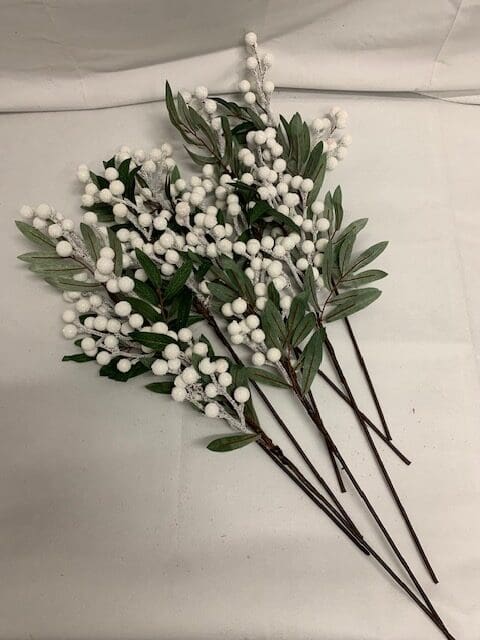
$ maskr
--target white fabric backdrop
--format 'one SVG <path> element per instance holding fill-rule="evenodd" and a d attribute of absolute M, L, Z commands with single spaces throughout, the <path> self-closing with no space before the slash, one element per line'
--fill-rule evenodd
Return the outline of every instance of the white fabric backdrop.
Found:
<path fill-rule="evenodd" d="M 14 257 L 27 248 L 11 223 L 19 204 L 45 200 L 78 218 L 75 166 L 105 158 L 122 143 L 147 147 L 173 137 L 161 103 L 89 111 L 0 115 L 2 246 L 0 405 L 2 420 L 0 430 L 0 638 L 138 639 L 421 640 L 440 638 L 436 630 L 393 585 L 346 541 L 254 446 L 224 457 L 204 450 L 209 435 L 225 431 L 221 426 L 142 390 L 140 382 L 124 386 L 96 377 L 93 365 L 61 364 L 60 357 L 72 349 L 59 335 L 62 304 L 54 292 L 29 275 Z M 348 219 L 367 215 L 371 220 L 364 243 L 386 238 L 392 241 L 381 263 L 390 274 L 377 305 L 354 320 L 398 443 L 415 461 L 407 470 L 385 451 L 385 458 L 442 582 L 426 588 L 458 639 L 479 640 L 480 628 L 479 418 L 480 296 L 478 285 L 480 226 L 478 219 L 480 118 L 478 108 L 409 96 L 281 92 L 275 108 L 312 117 L 338 102 L 351 113 L 354 142 L 350 156 L 330 179 L 343 183 Z M 0 1 L 0 107 L 3 111 L 87 108 L 153 100 L 162 96 L 166 77 L 187 88 L 201 83 L 221 92 L 235 86 L 239 69 L 241 29 L 257 29 L 278 58 L 272 76 L 280 87 L 356 91 L 437 91 L 460 100 L 478 99 L 478 2 L 297 2 L 269 1 L 177 3 L 70 0 L 23 3 Z M 416 555 L 351 418 L 321 386 L 316 388 L 329 424 L 410 558 Z M 312 454 L 323 468 L 327 464 L 313 432 L 282 395 L 275 395 L 291 425 L 308 437 Z M 343 498 L 349 509 L 362 512 L 352 492 Z M 341 355 L 354 367 L 347 349 Z"/>
<path fill-rule="evenodd" d="M 47 200 L 76 218 L 78 189 L 73 176 L 78 163 L 105 158 L 121 143 L 148 147 L 172 136 L 162 103 L 94 111 L 5 115 L 0 120 L 4 159 L 2 174 L 1 330 L 3 350 L 0 383 L 2 417 L 0 459 L 1 546 L 0 551 L 0 638 L 96 639 L 125 638 L 264 640 L 435 640 L 439 633 L 370 562 L 358 553 L 254 446 L 230 455 L 213 455 L 203 448 L 210 435 L 225 428 L 167 400 L 142 390 L 140 382 L 125 386 L 96 377 L 95 366 L 59 362 L 73 347 L 60 337 L 62 303 L 56 293 L 29 274 L 14 256 L 28 249 L 11 222 L 18 203 Z M 479 290 L 478 151 L 480 143 L 480 111 L 475 107 L 422 99 L 342 95 L 340 101 L 351 114 L 354 142 L 350 156 L 329 180 L 343 183 L 348 219 L 369 215 L 365 244 L 388 237 L 391 243 L 381 263 L 390 274 L 382 283 L 383 297 L 369 310 L 354 320 L 398 443 L 415 461 L 407 470 L 385 451 L 384 456 L 440 577 L 440 586 L 429 585 L 419 562 L 412 562 L 458 640 L 478 640 L 480 627 L 479 479 L 478 458 L 480 452 L 478 363 L 480 330 Z M 409 557 L 416 557 L 351 416 L 321 387 L 316 387 L 327 421 Z M 308 117 L 339 101 L 339 95 L 282 94 L 275 105 L 288 114 L 299 108 Z M 313 457 L 325 470 L 329 468 L 315 434 L 280 393 L 276 395 L 286 419 L 309 440 Z M 361 512 L 352 492 L 343 499 L 348 508 Z M 356 381 L 364 405 L 370 408 L 362 386 Z"/>
<path fill-rule="evenodd" d="M 178 0 L 174 3 L 145 0 L 36 0 L 26 3 L 15 0 L 0 0 L 0 111 L 90 108 L 143 102 L 163 98 L 165 78 L 172 78 L 189 86 L 198 83 L 200 68 L 202 81 L 216 92 L 236 89 L 235 70 L 239 68 L 240 45 L 244 31 L 254 29 L 277 58 L 274 78 L 281 87 L 357 91 L 408 91 L 437 92 L 447 98 L 478 102 L 480 95 L 478 35 L 480 31 L 480 3 L 476 0 L 324 0 L 303 0 L 294 4 L 289 0 Z"/>

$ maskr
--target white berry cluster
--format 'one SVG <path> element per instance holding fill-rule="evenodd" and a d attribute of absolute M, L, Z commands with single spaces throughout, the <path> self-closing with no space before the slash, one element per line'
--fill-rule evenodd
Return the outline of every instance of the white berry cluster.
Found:
<path fill-rule="evenodd" d="M 155 360 L 151 367 L 155 376 L 162 376 L 169 374 L 174 374 L 171 396 L 177 402 L 189 401 L 204 412 L 207 417 L 214 418 L 218 417 L 226 420 L 236 428 L 243 431 L 247 431 L 244 416 L 244 404 L 251 398 L 248 388 L 241 386 L 232 389 L 233 379 L 229 372 L 230 364 L 225 358 L 213 358 L 208 356 L 209 350 L 208 345 L 203 340 L 195 341 L 189 329 L 182 329 L 183 335 L 179 336 L 180 342 L 187 345 L 183 351 L 178 344 L 168 344 L 162 352 L 162 358 Z M 232 417 L 231 413 L 228 409 L 233 410 L 237 417 Z"/>
<path fill-rule="evenodd" d="M 245 43 L 247 50 L 247 57 L 245 62 L 246 68 L 249 78 L 241 80 L 239 84 L 239 90 L 243 93 L 243 97 L 247 105 L 253 105 L 258 104 L 264 112 L 260 116 L 265 123 L 274 124 L 274 119 L 270 107 L 271 96 L 275 89 L 275 85 L 271 80 L 267 78 L 267 71 L 272 67 L 273 61 L 273 57 L 271 53 L 260 54 L 257 45 L 257 34 L 250 32 L 245 35 Z"/>
<path fill-rule="evenodd" d="M 81 164 L 77 174 L 84 187 L 81 203 L 84 210 L 83 221 L 93 234 L 99 248 L 94 259 L 73 222 L 46 204 L 21 209 L 22 216 L 51 239 L 56 255 L 78 264 L 72 268 L 72 281 L 96 287 L 94 291 L 78 286 L 64 292 L 64 299 L 72 305 L 63 314 L 65 338 L 79 339 L 83 352 L 103 366 L 113 362 L 120 373 L 127 373 L 139 362 L 147 362 L 153 351 L 131 338 L 132 332 L 164 334 L 174 340 L 150 366 L 154 375 L 175 375 L 175 386 L 171 394 L 177 400 L 194 398 L 208 415 L 226 417 L 215 397 L 228 398 L 230 374 L 225 360 L 209 360 L 204 342 L 194 343 L 189 328 L 174 332 L 163 322 L 150 322 L 132 307 L 139 285 L 149 280 L 138 259 L 137 251 L 141 250 L 154 264 L 167 281 L 175 276 L 188 257 L 208 258 L 216 269 L 222 269 L 222 257 L 230 258 L 240 264 L 253 289 L 254 299 L 249 302 L 239 291 L 237 297 L 221 306 L 220 317 L 225 320 L 228 338 L 233 346 L 244 345 L 250 349 L 252 363 L 258 367 L 265 365 L 280 367 L 284 354 L 266 344 L 261 319 L 271 285 L 278 293 L 280 312 L 287 318 L 294 297 L 304 288 L 305 273 L 309 267 L 320 296 L 325 295 L 321 273 L 324 252 L 330 232 L 323 199 L 318 196 L 310 202 L 314 181 L 309 177 L 289 170 L 278 127 L 270 111 L 270 97 L 274 88 L 265 75 L 272 63 L 270 54 L 260 55 L 255 34 L 249 33 L 246 38 L 249 79 L 239 83 L 246 101 L 266 126 L 247 131 L 245 143 L 235 150 L 240 169 L 236 175 L 225 163 L 203 164 L 200 173 L 187 179 L 180 176 L 169 143 L 147 152 L 123 146 L 97 175 Z M 313 143 L 322 139 L 329 169 L 333 167 L 350 142 L 349 136 L 337 137 L 346 125 L 347 113 L 335 107 L 323 118 L 312 123 Z M 221 148 L 225 147 L 217 102 L 210 98 L 207 87 L 197 87 L 192 94 L 183 91 L 183 99 L 191 107 L 200 111 L 215 131 Z M 216 313 L 208 283 L 216 275 L 209 272 L 199 280 L 190 275 L 186 284 L 212 313 Z M 260 205 L 267 208 L 261 237 L 249 237 L 250 219 Z M 242 389 L 234 391 L 231 401 L 241 405 L 249 391 Z M 270 213 L 286 218 L 295 229 L 287 232 Z M 108 227 L 115 224 L 116 243 L 112 243 Z M 202 387 L 202 375 L 211 377 L 207 387 Z M 191 361 L 202 355 L 197 368 Z M 163 310 L 153 305 L 160 317 Z M 188 344 L 184 351 L 177 343 Z M 240 195 L 248 192 L 247 202 Z M 130 197 L 126 197 L 127 182 Z"/>
<path fill-rule="evenodd" d="M 350 145 L 352 141 L 350 134 L 342 133 L 347 125 L 348 115 L 346 111 L 335 105 L 323 118 L 315 118 L 311 124 L 311 130 L 313 134 L 313 138 L 315 142 L 322 141 L 324 149 L 327 154 L 327 169 L 332 170 L 336 168 L 339 161 L 343 160 L 347 154 L 347 149 Z"/>

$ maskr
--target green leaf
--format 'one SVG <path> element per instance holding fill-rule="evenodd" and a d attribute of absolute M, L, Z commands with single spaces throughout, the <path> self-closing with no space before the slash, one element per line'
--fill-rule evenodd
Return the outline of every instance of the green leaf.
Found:
<path fill-rule="evenodd" d="M 99 371 L 100 376 L 108 377 L 109 379 L 121 382 L 126 382 L 133 378 L 146 373 L 150 371 L 150 367 L 142 361 L 139 361 L 134 364 L 128 372 L 124 373 L 118 371 L 116 364 L 120 358 L 120 357 L 115 358 L 107 365 L 102 366 Z"/>
<path fill-rule="evenodd" d="M 85 245 L 90 256 L 93 262 L 96 263 L 100 256 L 100 252 L 102 245 L 99 239 L 93 229 L 89 226 L 84 223 L 80 223 L 80 229 Z"/>
<path fill-rule="evenodd" d="M 287 331 L 282 316 L 280 312 L 271 300 L 267 300 L 263 313 L 261 315 L 261 322 L 263 330 L 266 336 L 266 340 L 267 344 L 277 347 L 282 351 L 287 335 Z"/>
<path fill-rule="evenodd" d="M 74 362 L 81 363 L 95 360 L 95 358 L 89 356 L 84 353 L 76 353 L 78 354 L 67 355 L 63 356 L 62 361 L 66 362 L 67 361 L 72 361 Z"/>
<path fill-rule="evenodd" d="M 236 435 L 229 435 L 218 438 L 210 442 L 207 447 L 210 451 L 217 452 L 226 452 L 241 448 L 255 441 L 260 437 L 259 434 L 240 434 Z"/>
<path fill-rule="evenodd" d="M 130 202 L 134 202 L 135 197 L 135 193 L 136 177 L 138 173 L 142 168 L 142 166 L 138 165 L 131 170 L 128 175 L 126 180 L 125 187 L 124 198 L 130 201 Z"/>
<path fill-rule="evenodd" d="M 338 235 L 337 239 L 337 243 L 340 243 L 346 237 L 352 234 L 355 236 L 365 227 L 368 221 L 368 218 L 363 218 L 354 221 L 345 227 L 345 229 Z"/>
<path fill-rule="evenodd" d="M 302 174 L 304 178 L 309 178 L 315 181 L 320 171 L 322 162 L 323 148 L 323 142 L 319 141 L 312 150 L 306 164 Z"/>
<path fill-rule="evenodd" d="M 280 295 L 273 282 L 272 281 L 268 283 L 267 291 L 268 299 L 272 301 L 277 308 L 280 308 Z"/>
<path fill-rule="evenodd" d="M 45 234 L 39 230 L 29 224 L 22 221 L 15 221 L 15 223 L 20 232 L 28 239 L 43 248 L 51 248 L 56 246 L 56 241 Z"/>
<path fill-rule="evenodd" d="M 167 300 L 170 300 L 180 291 L 187 281 L 193 269 L 193 265 L 190 259 L 186 259 L 183 263 L 177 270 L 168 283 L 165 292 L 165 296 Z"/>
<path fill-rule="evenodd" d="M 295 297 L 292 301 L 288 317 L 287 328 L 290 337 L 294 330 L 305 315 L 307 308 L 307 295 L 304 291 Z"/>
<path fill-rule="evenodd" d="M 265 368 L 250 367 L 246 367 L 247 374 L 249 379 L 256 382 L 261 383 L 281 388 L 290 388 L 289 383 L 276 372 L 272 370 Z"/>
<path fill-rule="evenodd" d="M 73 291 L 88 292 L 93 291 L 101 286 L 98 282 L 87 282 L 74 280 L 74 279 L 67 276 L 62 276 L 58 275 L 60 276 L 44 278 L 46 282 L 59 289 L 66 291 Z"/>
<path fill-rule="evenodd" d="M 97 175 L 91 171 L 90 172 L 90 178 L 92 182 L 96 185 L 99 190 L 101 190 L 109 187 L 109 183 L 107 179 L 105 177 Z"/>
<path fill-rule="evenodd" d="M 139 298 L 123 296 L 124 300 L 128 301 L 134 310 L 141 315 L 150 322 L 153 323 L 162 320 L 161 314 L 151 305 L 143 300 L 139 299 Z"/>
<path fill-rule="evenodd" d="M 156 306 L 160 303 L 157 295 L 153 288 L 146 283 L 142 281 L 135 279 L 134 282 L 134 292 L 140 299 L 145 301 L 154 306 Z"/>
<path fill-rule="evenodd" d="M 320 160 L 316 179 L 314 181 L 314 185 L 313 189 L 309 193 L 307 199 L 307 206 L 309 206 L 316 200 L 324 181 L 326 169 L 326 154 L 323 154 Z"/>
<path fill-rule="evenodd" d="M 48 262 L 53 260 L 60 261 L 65 259 L 60 256 L 54 251 L 36 252 L 28 252 L 17 256 L 17 259 L 29 263 L 29 262 L 40 261 L 44 260 Z"/>
<path fill-rule="evenodd" d="M 347 271 L 356 237 L 354 234 L 349 234 L 340 243 L 336 243 L 336 248 L 338 248 L 338 261 L 340 273 L 341 275 Z"/>
<path fill-rule="evenodd" d="M 356 271 L 364 267 L 369 264 L 383 252 L 388 245 L 388 241 L 384 241 L 376 244 L 367 249 L 356 258 L 353 261 L 349 266 L 349 271 Z"/>
<path fill-rule="evenodd" d="M 345 292 L 334 298 L 332 302 L 335 307 L 333 310 L 326 314 L 325 319 L 326 322 L 332 322 L 342 318 L 344 318 L 357 312 L 373 303 L 381 294 L 381 291 L 375 288 L 365 288 L 363 289 L 356 289 L 350 292 Z"/>
<path fill-rule="evenodd" d="M 178 330 L 189 325 L 190 313 L 192 305 L 193 299 L 193 293 L 190 289 L 184 288 L 181 292 L 179 296 L 176 297 L 176 329 Z"/>
<path fill-rule="evenodd" d="M 122 247 L 120 242 L 115 232 L 111 228 L 107 228 L 110 248 L 114 251 L 115 255 L 114 260 L 114 273 L 117 277 L 121 276 L 123 267 L 123 262 Z"/>
<path fill-rule="evenodd" d="M 339 187 L 338 185 L 334 192 L 332 199 L 334 207 L 335 213 L 335 230 L 337 231 L 340 229 L 343 219 L 342 193 L 340 185 Z"/>
<path fill-rule="evenodd" d="M 195 164 L 202 167 L 206 164 L 215 164 L 217 160 L 214 156 L 206 156 L 198 154 L 192 151 L 185 145 L 185 149 Z"/>
<path fill-rule="evenodd" d="M 325 286 L 330 290 L 332 290 L 334 286 L 333 278 L 334 274 L 334 248 L 333 244 L 330 240 L 325 248 L 324 253 L 324 258 L 322 264 L 322 276 Z"/>
<path fill-rule="evenodd" d="M 299 322 L 293 331 L 291 335 L 290 342 L 293 347 L 295 347 L 298 345 L 309 335 L 316 325 L 316 318 L 314 313 L 310 312 Z"/>
<path fill-rule="evenodd" d="M 168 344 L 177 343 L 172 337 L 165 334 L 159 334 L 151 332 L 134 331 L 128 335 L 134 340 L 147 347 L 156 351 L 162 351 Z"/>
<path fill-rule="evenodd" d="M 29 268 L 32 272 L 40 274 L 60 274 L 67 275 L 84 271 L 84 267 L 73 260 L 65 258 L 58 260 L 54 258 L 49 259 L 45 259 L 32 259 L 29 263 Z"/>
<path fill-rule="evenodd" d="M 385 271 L 379 270 L 366 270 L 351 276 L 342 280 L 340 284 L 341 287 L 360 287 L 383 278 L 388 275 Z"/>
<path fill-rule="evenodd" d="M 115 167 L 115 156 L 113 156 L 107 161 L 103 161 L 103 165 L 105 169 L 109 168 L 110 167 Z"/>
<path fill-rule="evenodd" d="M 213 297 L 220 302 L 223 303 L 231 302 L 238 297 L 237 292 L 225 285 L 219 283 L 213 282 L 209 282 L 207 285 Z"/>
<path fill-rule="evenodd" d="M 313 273 L 313 269 L 311 265 L 309 265 L 305 273 L 304 282 L 305 290 L 308 295 L 309 300 L 311 305 L 316 311 L 320 311 L 317 298 L 317 287 L 314 278 Z"/>
<path fill-rule="evenodd" d="M 302 379 L 301 390 L 304 395 L 308 392 L 314 379 L 318 372 L 322 360 L 323 352 L 323 345 L 325 337 L 325 330 L 322 328 L 317 329 L 308 342 L 301 356 L 302 374 Z"/>
<path fill-rule="evenodd" d="M 254 305 L 256 298 L 254 293 L 254 289 L 251 281 L 248 277 L 243 271 L 239 270 L 233 270 L 227 269 L 225 272 L 233 286 L 239 294 L 246 299 L 249 304 Z"/>
<path fill-rule="evenodd" d="M 124 184 L 125 184 L 127 180 L 130 170 L 131 158 L 126 158 L 126 159 L 122 161 L 118 168 L 119 177 L 117 178 Z"/>
<path fill-rule="evenodd" d="M 155 289 L 161 289 L 162 285 L 162 279 L 160 271 L 158 266 L 144 252 L 137 248 L 135 251 L 138 262 L 145 272 L 149 280 Z"/>
<path fill-rule="evenodd" d="M 153 383 L 146 385 L 146 389 L 155 393 L 164 394 L 170 394 L 174 386 L 173 381 L 169 380 L 168 381 L 164 381 Z"/>

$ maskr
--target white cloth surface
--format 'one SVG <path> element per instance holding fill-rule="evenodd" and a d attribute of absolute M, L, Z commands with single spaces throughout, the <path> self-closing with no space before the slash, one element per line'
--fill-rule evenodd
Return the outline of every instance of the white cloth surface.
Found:
<path fill-rule="evenodd" d="M 27 3 L 14 0 L 0 0 L 0 111 L 83 109 L 137 103 L 163 98 L 165 78 L 180 80 L 189 89 L 200 81 L 217 93 L 236 90 L 237 78 L 231 69 L 239 69 L 243 32 L 257 30 L 262 44 L 276 55 L 276 63 L 272 76 L 278 87 L 357 91 L 408 91 L 433 92 L 440 97 L 469 102 L 480 102 L 478 33 L 480 29 L 480 3 L 476 0 L 332 0 L 305 0 L 293 4 L 288 0 L 217 0 L 162 2 L 155 0 L 34 0 Z"/>
<path fill-rule="evenodd" d="M 76 350 L 60 336 L 61 296 L 32 275 L 14 257 L 30 248 L 12 224 L 19 204 L 46 201 L 77 220 L 79 188 L 74 177 L 77 164 L 105 159 L 122 143 L 146 148 L 173 138 L 163 105 L 153 103 L 114 109 L 0 116 L 2 159 L 0 202 L 2 217 L 1 287 L 0 446 L 0 639 L 74 639 L 363 640 L 432 640 L 442 637 L 428 619 L 299 492 L 254 445 L 224 456 L 204 450 L 209 435 L 226 432 L 223 426 L 142 388 L 143 379 L 124 385 L 97 377 L 95 366 L 60 362 L 61 356 Z M 363 234 L 365 246 L 384 238 L 391 242 L 380 263 L 390 274 L 382 283 L 381 300 L 352 320 L 383 401 L 396 443 L 415 461 L 408 469 L 379 444 L 389 469 L 442 582 L 430 585 L 350 412 L 320 385 L 314 387 L 327 423 L 417 572 L 445 621 L 459 640 L 477 640 L 480 633 L 479 415 L 480 294 L 478 288 L 480 225 L 478 216 L 479 182 L 480 112 L 474 107 L 424 99 L 284 92 L 274 102 L 278 111 L 313 117 L 338 101 L 350 112 L 354 142 L 349 156 L 329 178 L 329 185 L 343 184 L 347 220 L 368 215 L 370 222 Z M 290 399 L 279 391 L 271 394 L 290 425 L 307 444 L 312 456 L 334 483 L 321 442 Z M 335 337 L 363 407 L 374 413 L 340 328 Z M 355 513 L 364 513 L 350 486 L 342 502 Z M 371 532 L 369 518 L 358 516 L 364 529 Z M 278 435 L 266 417 L 269 432 Z"/>

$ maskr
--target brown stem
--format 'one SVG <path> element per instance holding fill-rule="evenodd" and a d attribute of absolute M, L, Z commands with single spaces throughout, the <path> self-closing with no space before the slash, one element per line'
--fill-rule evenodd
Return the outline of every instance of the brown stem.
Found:
<path fill-rule="evenodd" d="M 363 539 L 360 541 L 352 535 L 351 531 L 340 522 L 329 512 L 325 508 L 311 489 L 311 485 L 299 472 L 299 476 L 293 472 L 289 465 L 284 463 L 285 457 L 278 453 L 275 448 L 271 449 L 263 442 L 259 441 L 260 446 L 286 475 L 290 477 L 304 493 L 311 500 L 327 515 L 331 521 L 338 526 L 357 547 L 363 554 L 371 556 L 431 620 L 448 640 L 455 640 L 454 636 L 449 632 L 432 606 L 427 607 L 408 586 L 391 568 L 377 552 L 372 548 L 370 544 Z M 301 478 L 306 481 L 303 483 Z"/>
<path fill-rule="evenodd" d="M 368 554 L 363 545 L 363 538 L 355 526 L 353 531 L 351 526 L 347 526 L 343 517 L 315 488 L 303 475 L 293 462 L 286 457 L 280 447 L 276 446 L 262 431 L 262 436 L 257 442 L 261 447 L 294 481 L 322 510 L 362 552 Z"/>
<path fill-rule="evenodd" d="M 368 386 L 384 431 L 385 435 L 388 440 L 392 440 L 392 436 L 386 421 L 383 410 L 381 406 L 367 366 L 355 335 L 348 317 L 344 319 L 344 321 L 348 332 L 358 361 Z"/>
<path fill-rule="evenodd" d="M 403 462 L 407 465 L 411 465 L 411 462 L 384 434 L 363 412 L 360 412 L 361 417 L 367 425 L 398 457 Z M 319 375 L 335 392 L 340 397 L 350 406 L 353 408 L 350 398 L 326 375 L 323 371 L 319 370 Z"/>
<path fill-rule="evenodd" d="M 297 379 L 296 373 L 289 363 L 286 363 L 292 386 L 299 400 L 305 409 L 312 421 L 322 434 L 331 444 L 336 456 L 360 497 L 377 524 L 385 538 L 404 568 L 427 605 L 440 622 L 440 619 L 427 595 L 388 531 L 368 498 L 333 441 L 322 420 L 317 407 L 315 401 L 311 405 L 309 400 L 302 392 Z"/>
<path fill-rule="evenodd" d="M 438 580 L 429 561 L 407 513 L 400 499 L 376 446 L 355 402 L 353 395 L 337 357 L 333 345 L 326 336 L 325 343 L 333 364 L 337 372 L 351 402 L 358 421 L 367 440 L 368 444 L 384 478 L 396 505 L 400 512 L 425 566 L 433 582 L 438 584 Z"/>

